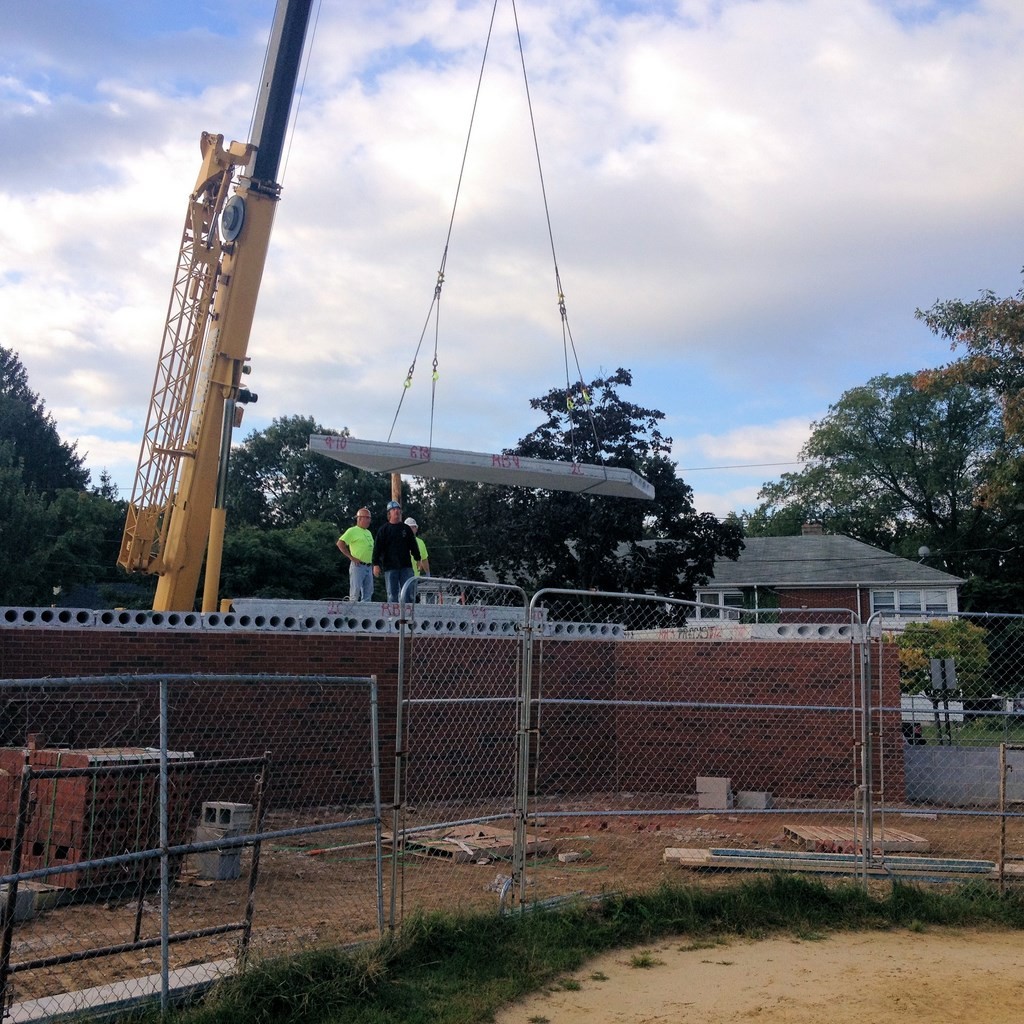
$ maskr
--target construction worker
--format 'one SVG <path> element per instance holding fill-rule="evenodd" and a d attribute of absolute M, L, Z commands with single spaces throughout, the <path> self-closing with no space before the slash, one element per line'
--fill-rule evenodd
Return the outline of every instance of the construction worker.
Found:
<path fill-rule="evenodd" d="M 349 572 L 350 586 L 349 596 L 352 601 L 372 601 L 374 587 L 373 560 L 374 537 L 369 528 L 371 517 L 370 511 L 365 507 L 357 510 L 355 525 L 351 526 L 338 538 L 337 545 L 339 551 L 350 560 Z"/>
<path fill-rule="evenodd" d="M 386 505 L 387 521 L 378 530 L 374 541 L 372 558 L 374 576 L 384 574 L 388 603 L 399 604 L 402 589 L 406 582 L 414 577 L 413 564 L 419 560 L 419 550 L 414 532 L 402 520 L 402 509 L 399 501 L 391 500 Z"/>

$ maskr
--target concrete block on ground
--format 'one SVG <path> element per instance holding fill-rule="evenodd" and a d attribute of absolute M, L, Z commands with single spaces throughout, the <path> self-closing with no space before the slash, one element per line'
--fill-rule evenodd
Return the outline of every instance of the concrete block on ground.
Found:
<path fill-rule="evenodd" d="M 194 840 L 197 843 L 215 842 L 229 838 L 234 838 L 234 834 L 229 829 L 220 827 L 200 824 L 196 826 Z"/>
<path fill-rule="evenodd" d="M 731 809 L 733 805 L 733 795 L 730 778 L 716 777 L 696 777 L 696 786 L 698 801 L 698 807 L 704 809 Z"/>
<path fill-rule="evenodd" d="M 773 806 L 773 798 L 770 791 L 752 791 L 738 790 L 735 795 L 735 808 L 740 809 L 767 810 Z"/>
<path fill-rule="evenodd" d="M 252 818 L 252 805 L 248 803 L 236 803 L 224 801 L 207 801 L 202 804 L 201 819 L 201 824 L 227 830 L 222 834 L 236 836 L 249 831 Z"/>
<path fill-rule="evenodd" d="M 19 884 L 16 896 L 14 910 L 14 922 L 21 922 L 30 920 L 38 914 L 55 906 L 59 897 L 64 893 L 61 888 L 32 881 L 24 881 Z M 0 890 L 0 905 L 5 904 L 8 897 L 8 885 L 1 885 Z"/>
<path fill-rule="evenodd" d="M 236 848 L 228 850 L 214 850 L 199 852 L 192 855 L 193 862 L 199 878 L 205 880 L 237 880 L 241 874 L 241 850 Z"/>

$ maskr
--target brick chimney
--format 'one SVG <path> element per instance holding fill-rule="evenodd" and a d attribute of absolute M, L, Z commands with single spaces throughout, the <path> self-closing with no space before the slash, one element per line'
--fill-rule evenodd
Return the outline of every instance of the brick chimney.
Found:
<path fill-rule="evenodd" d="M 802 535 L 823 535 L 823 528 L 821 522 L 809 522 L 803 524 L 801 530 Z"/>

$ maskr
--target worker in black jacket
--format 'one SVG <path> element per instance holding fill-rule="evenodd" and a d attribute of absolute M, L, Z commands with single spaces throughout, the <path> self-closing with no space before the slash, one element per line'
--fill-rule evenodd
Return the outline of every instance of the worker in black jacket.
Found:
<path fill-rule="evenodd" d="M 399 603 L 403 585 L 414 576 L 413 561 L 421 565 L 421 558 L 415 535 L 410 527 L 402 521 L 402 507 L 398 501 L 392 500 L 386 505 L 387 521 L 378 530 L 375 538 L 373 552 L 373 572 L 375 577 L 384 574 L 388 603 Z"/>

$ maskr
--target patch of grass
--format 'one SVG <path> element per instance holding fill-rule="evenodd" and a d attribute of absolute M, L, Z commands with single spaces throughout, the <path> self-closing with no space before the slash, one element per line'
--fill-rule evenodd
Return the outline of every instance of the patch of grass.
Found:
<path fill-rule="evenodd" d="M 601 971 L 596 971 L 590 974 L 590 980 L 597 982 L 601 982 L 609 980 L 607 975 Z"/>
<path fill-rule="evenodd" d="M 559 988 L 565 991 L 579 991 L 583 988 L 581 982 L 574 978 L 564 978 L 559 980 L 558 985 Z"/>
<path fill-rule="evenodd" d="M 714 948 L 717 946 L 724 945 L 724 941 L 720 940 L 709 941 L 705 940 L 698 940 L 678 947 L 678 952 L 684 952 L 699 951 Z"/>
<path fill-rule="evenodd" d="M 629 962 L 631 967 L 641 969 L 648 969 L 657 966 L 662 965 L 664 961 L 657 959 L 650 951 L 643 951 L 633 955 Z"/>
<path fill-rule="evenodd" d="M 822 881 L 779 874 L 713 890 L 665 885 L 649 892 L 611 897 L 600 903 L 582 901 L 500 917 L 492 915 L 422 914 L 406 922 L 399 935 L 356 952 L 328 949 L 254 963 L 244 973 L 219 985 L 201 1005 L 171 1012 L 166 1024 L 469 1024 L 490 1019 L 497 1009 L 530 993 L 557 985 L 560 978 L 578 971 L 593 957 L 615 949 L 636 949 L 673 936 L 687 936 L 691 948 L 712 948 L 736 937 L 755 938 L 783 932 L 806 938 L 843 930 L 992 925 L 1024 929 L 1024 893 L 999 894 L 997 888 L 983 882 L 939 891 L 896 882 L 888 896 L 871 895 L 851 884 L 825 885 Z M 654 966 L 653 953 L 634 953 L 633 966 Z M 123 1022 L 147 1017 L 122 1015 Z M 160 1019 L 150 1010 L 148 1022 Z"/>

